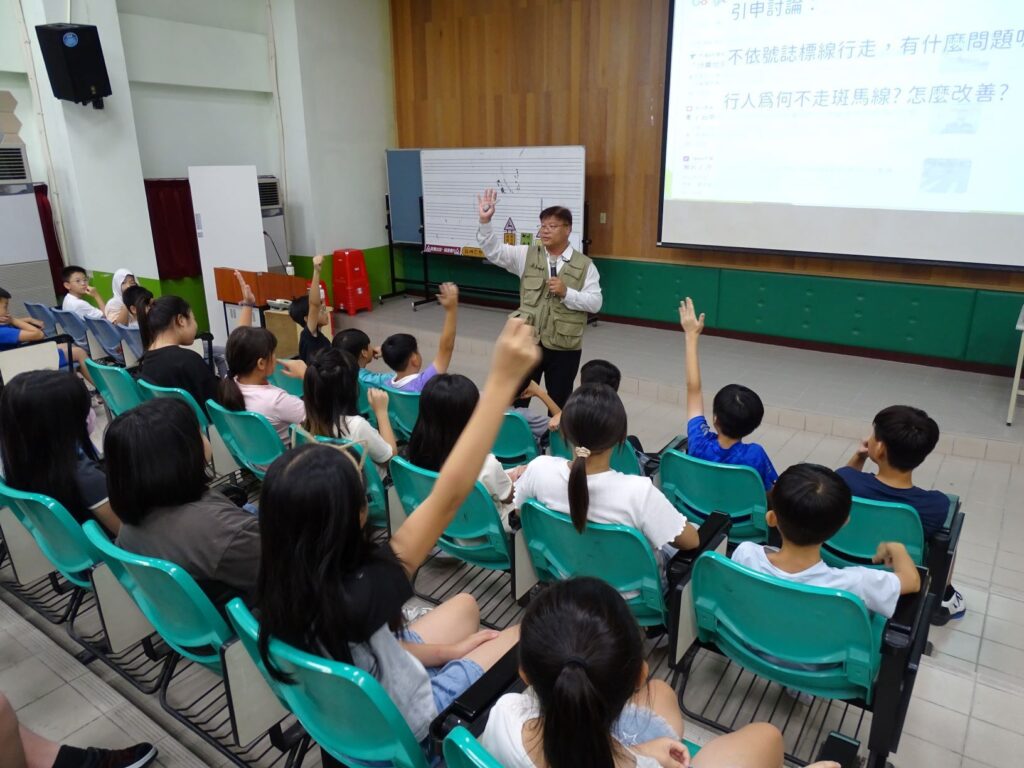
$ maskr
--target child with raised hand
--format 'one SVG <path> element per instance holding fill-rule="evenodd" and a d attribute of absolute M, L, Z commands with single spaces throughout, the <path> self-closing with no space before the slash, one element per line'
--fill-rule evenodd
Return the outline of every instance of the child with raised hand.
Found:
<path fill-rule="evenodd" d="M 504 694 L 492 708 L 480 742 L 505 768 L 630 768 L 683 768 L 692 764 L 696 768 L 783 768 L 783 741 L 778 729 L 766 723 L 753 724 L 709 742 L 692 760 L 682 740 L 684 725 L 675 692 L 662 680 L 649 680 L 640 629 L 622 597 L 606 583 L 596 578 L 577 578 L 552 584 L 532 600 L 522 620 L 519 649 L 520 675 L 529 687 L 525 693 Z"/>
<path fill-rule="evenodd" d="M 302 426 L 313 435 L 344 439 L 362 443 L 368 456 L 384 474 L 387 463 L 397 452 L 397 442 L 389 420 L 387 392 L 372 388 L 368 393 L 369 404 L 377 418 L 378 430 L 358 413 L 358 365 L 351 355 L 338 349 L 330 348 L 317 354 L 307 367 L 303 382 L 305 415 Z"/>
<path fill-rule="evenodd" d="M 518 626 L 499 632 L 479 629 L 479 609 L 471 595 L 453 597 L 403 630 L 402 605 L 413 596 L 411 580 L 471 490 L 519 382 L 537 364 L 539 356 L 531 329 L 516 319 L 509 320 L 496 343 L 492 366 L 478 405 L 439 474 L 431 492 L 386 543 L 372 543 L 366 533 L 367 506 L 362 477 L 349 453 L 325 445 L 308 445 L 285 453 L 271 465 L 264 480 L 259 507 L 263 550 L 259 577 L 260 655 L 270 674 L 283 682 L 289 678 L 268 658 L 268 641 L 273 637 L 308 651 L 361 667 L 381 682 L 419 741 L 426 737 L 431 720 L 509 650 L 518 639 Z"/>
<path fill-rule="evenodd" d="M 692 299 L 688 296 L 679 306 L 681 325 L 685 333 L 686 356 L 687 417 L 688 454 L 697 458 L 723 464 L 751 466 L 759 473 L 766 491 L 771 489 L 778 475 L 763 447 L 756 443 L 744 443 L 743 439 L 760 426 L 764 413 L 764 407 L 758 395 L 744 385 L 730 384 L 718 391 L 713 402 L 713 418 L 714 432 L 705 417 L 698 351 L 699 337 L 704 328 L 704 314 L 696 315 Z"/>
<path fill-rule="evenodd" d="M 767 512 L 767 525 L 778 528 L 782 541 L 781 549 L 750 542 L 741 543 L 732 554 L 732 560 L 758 572 L 799 583 L 848 591 L 859 597 L 868 609 L 887 618 L 893 616 L 900 595 L 920 591 L 920 579 L 916 566 L 902 543 L 882 541 L 873 560 L 886 566 L 892 571 L 855 566 L 834 569 L 821 560 L 820 545 L 833 536 L 849 519 L 852 498 L 849 488 L 835 472 L 824 467 L 805 463 L 795 465 L 783 472 L 776 483 L 773 493 L 773 508 Z"/>
<path fill-rule="evenodd" d="M 318 254 L 312 260 L 313 271 L 308 295 L 294 299 L 289 308 L 289 315 L 302 329 L 299 339 L 298 359 L 308 364 L 314 356 L 331 347 L 331 342 L 320 332 L 329 322 L 329 311 L 322 301 L 320 291 L 320 275 L 324 257 Z"/>
<path fill-rule="evenodd" d="M 588 521 L 626 525 L 641 531 L 658 557 L 666 544 L 679 549 L 691 549 L 699 544 L 698 532 L 647 477 L 625 475 L 610 468 L 611 453 L 627 438 L 627 419 L 625 409 L 619 397 L 608 385 L 588 384 L 575 389 L 562 412 L 561 429 L 574 457 L 572 461 L 552 456 L 540 456 L 530 462 L 515 484 L 515 505 L 518 509 L 528 499 L 535 499 L 555 511 L 570 515 L 575 528 L 582 533 Z"/>
<path fill-rule="evenodd" d="M 458 287 L 453 283 L 443 283 L 436 299 L 445 311 L 445 318 L 436 357 L 429 367 L 423 370 L 423 359 L 419 352 L 416 338 L 410 334 L 401 333 L 392 335 L 386 339 L 381 348 L 381 353 L 385 363 L 395 371 L 395 377 L 388 383 L 391 387 L 410 392 L 421 392 L 426 383 L 437 374 L 447 372 L 455 347 L 458 300 Z"/>

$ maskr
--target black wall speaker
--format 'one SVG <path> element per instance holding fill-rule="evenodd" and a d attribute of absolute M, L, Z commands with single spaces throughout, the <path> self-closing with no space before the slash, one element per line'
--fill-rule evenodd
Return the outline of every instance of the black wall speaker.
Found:
<path fill-rule="evenodd" d="M 103 108 L 102 99 L 112 93 L 99 38 L 97 27 L 90 25 L 58 23 L 36 26 L 38 41 L 55 98 L 86 104 L 91 103 L 97 108 Z"/>

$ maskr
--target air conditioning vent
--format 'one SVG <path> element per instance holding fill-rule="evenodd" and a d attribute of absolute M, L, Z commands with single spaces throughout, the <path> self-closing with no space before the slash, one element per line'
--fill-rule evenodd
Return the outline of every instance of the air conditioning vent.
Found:
<path fill-rule="evenodd" d="M 282 207 L 277 177 L 269 176 L 260 176 L 258 180 L 259 195 L 261 208 L 276 207 Z"/>
<path fill-rule="evenodd" d="M 0 182 L 6 183 L 25 182 L 30 181 L 27 157 L 24 147 L 17 146 L 0 147 Z M 262 197 L 262 183 L 261 185 L 261 199 Z"/>

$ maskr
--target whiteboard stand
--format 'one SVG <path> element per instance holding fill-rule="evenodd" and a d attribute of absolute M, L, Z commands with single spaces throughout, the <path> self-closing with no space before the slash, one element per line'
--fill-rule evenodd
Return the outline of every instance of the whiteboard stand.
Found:
<path fill-rule="evenodd" d="M 1016 330 L 1021 333 L 1021 338 L 1012 385 L 1006 425 L 1011 426 L 1013 421 L 1018 397 L 1024 394 L 1024 390 L 1020 386 L 1021 381 L 1022 363 L 1024 363 L 1024 307 L 1023 305 L 1016 324 Z"/>
<path fill-rule="evenodd" d="M 385 194 L 385 200 L 386 220 L 385 227 L 388 234 L 388 245 L 390 276 L 390 293 L 378 295 L 378 303 L 383 304 L 383 300 L 406 294 L 405 291 L 399 291 L 397 287 L 398 283 L 423 286 L 425 290 L 429 287 L 426 281 L 427 274 L 426 259 L 424 254 L 424 280 L 396 277 L 395 264 L 395 242 L 393 237 L 394 229 L 392 218 L 391 199 L 390 194 Z M 420 237 L 419 247 L 422 255 L 425 244 L 423 237 L 422 214 L 422 196 L 420 196 L 420 219 L 421 223 L 419 227 Z M 415 302 L 413 307 L 415 311 Z"/>

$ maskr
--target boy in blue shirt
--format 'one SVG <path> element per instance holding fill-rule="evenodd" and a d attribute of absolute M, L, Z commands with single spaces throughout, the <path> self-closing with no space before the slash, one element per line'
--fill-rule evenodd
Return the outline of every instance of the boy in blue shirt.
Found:
<path fill-rule="evenodd" d="M 913 472 L 935 448 L 940 435 L 937 423 L 923 410 L 906 405 L 894 405 L 881 410 L 873 419 L 872 434 L 862 442 L 847 464 L 836 471 L 846 483 L 854 496 L 877 501 L 906 504 L 914 508 L 920 517 L 925 538 L 929 539 L 946 525 L 950 502 L 946 494 L 938 490 L 927 490 L 913 485 Z M 966 614 L 965 598 L 949 583 L 940 606 L 931 620 L 933 624 L 943 625 Z M 868 457 L 879 467 L 877 475 L 863 471 Z"/>
<path fill-rule="evenodd" d="M 9 311 L 10 293 L 4 289 L 0 287 L 0 351 L 12 349 L 24 343 L 42 340 L 44 336 L 41 322 L 32 318 L 16 318 L 11 316 Z M 79 347 L 71 345 L 74 362 L 79 365 L 78 372 L 91 384 L 93 383 L 85 364 L 87 353 Z M 60 368 L 66 367 L 67 362 L 65 351 L 58 347 L 58 364 Z"/>
<path fill-rule="evenodd" d="M 723 387 L 716 395 L 713 402 L 713 417 L 714 431 L 705 418 L 698 352 L 698 339 L 704 327 L 704 314 L 696 315 L 691 297 L 687 297 L 680 305 L 680 322 L 685 333 L 686 353 L 687 415 L 688 454 L 697 458 L 723 464 L 751 466 L 760 475 L 766 491 L 770 491 L 779 476 L 763 447 L 755 443 L 742 443 L 743 438 L 750 434 L 760 426 L 764 413 L 762 401 L 757 394 L 745 386 L 733 384 Z"/>
<path fill-rule="evenodd" d="M 371 346 L 371 340 L 365 332 L 357 328 L 348 328 L 334 335 L 332 346 L 336 349 L 348 352 L 355 358 L 359 367 L 358 378 L 360 384 L 367 388 L 382 388 L 388 385 L 394 377 L 394 373 L 386 372 L 374 372 L 367 369 L 368 364 L 381 357 L 380 347 Z"/>

